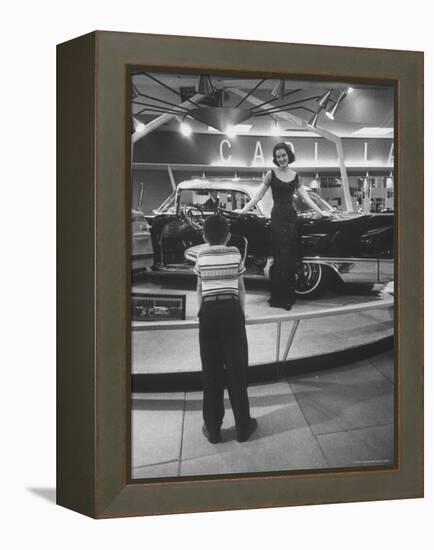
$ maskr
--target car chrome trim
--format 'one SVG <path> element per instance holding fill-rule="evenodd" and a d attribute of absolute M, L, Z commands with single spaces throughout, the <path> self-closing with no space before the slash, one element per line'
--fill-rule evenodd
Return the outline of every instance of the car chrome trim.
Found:
<path fill-rule="evenodd" d="M 353 257 L 347 258 L 303 257 L 302 261 L 308 263 L 317 263 L 331 268 L 339 277 L 345 283 L 353 282 L 362 283 L 385 283 L 394 279 L 394 263 L 392 259 L 362 258 Z"/>

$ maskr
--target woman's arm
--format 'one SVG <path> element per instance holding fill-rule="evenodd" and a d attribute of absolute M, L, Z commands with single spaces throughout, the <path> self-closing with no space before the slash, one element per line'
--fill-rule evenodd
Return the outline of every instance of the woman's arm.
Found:
<path fill-rule="evenodd" d="M 247 212 L 260 201 L 269 187 L 271 182 L 271 171 L 268 171 L 259 189 L 252 199 L 244 206 L 245 207 L 238 212 L 241 214 L 243 214 Z"/>
<path fill-rule="evenodd" d="M 330 217 L 330 213 L 326 211 L 321 210 L 312 200 L 306 190 L 301 184 L 296 190 L 299 195 L 308 207 L 309 207 L 313 210 L 319 215 L 325 217 Z"/>

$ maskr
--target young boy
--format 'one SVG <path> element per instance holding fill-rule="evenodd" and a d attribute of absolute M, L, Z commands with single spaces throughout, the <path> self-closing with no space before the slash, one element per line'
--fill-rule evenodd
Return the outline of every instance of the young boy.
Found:
<path fill-rule="evenodd" d="M 224 415 L 224 387 L 226 383 L 235 420 L 238 442 L 246 441 L 257 427 L 257 420 L 250 417 L 247 383 L 248 353 L 244 314 L 245 290 L 242 275 L 244 268 L 238 248 L 226 246 L 230 236 L 226 219 L 219 215 L 212 215 L 206 219 L 204 226 L 204 237 L 209 246 L 200 252 L 194 270 L 198 277 L 197 288 L 199 307 L 199 339 L 203 378 L 203 411 L 204 425 L 201 430 L 210 443 L 216 443 L 221 440 L 220 431 Z"/>

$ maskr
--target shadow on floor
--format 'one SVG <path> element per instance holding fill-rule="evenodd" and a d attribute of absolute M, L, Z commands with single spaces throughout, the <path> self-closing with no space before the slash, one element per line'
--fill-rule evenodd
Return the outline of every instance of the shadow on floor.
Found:
<path fill-rule="evenodd" d="M 35 488 L 31 487 L 31 488 L 27 487 L 26 490 L 36 495 L 53 504 L 56 504 L 56 489 L 54 488 Z"/>

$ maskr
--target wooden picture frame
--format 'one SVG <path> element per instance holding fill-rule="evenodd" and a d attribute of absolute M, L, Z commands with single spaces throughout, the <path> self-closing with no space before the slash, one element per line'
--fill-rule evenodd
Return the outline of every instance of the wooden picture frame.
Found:
<path fill-rule="evenodd" d="M 167 36 L 98 31 L 58 45 L 58 248 L 57 503 L 95 518 L 129 516 L 423 497 L 423 53 L 415 52 Z M 398 251 L 396 263 L 395 321 L 396 425 L 398 460 L 395 468 L 279 474 L 135 483 L 129 481 L 128 423 L 130 386 L 129 377 L 130 348 L 129 193 L 127 187 L 129 164 L 126 130 L 128 126 L 127 67 L 134 65 L 174 72 L 208 70 L 212 73 L 345 80 L 386 81 L 395 85 L 395 140 L 396 232 Z"/>

